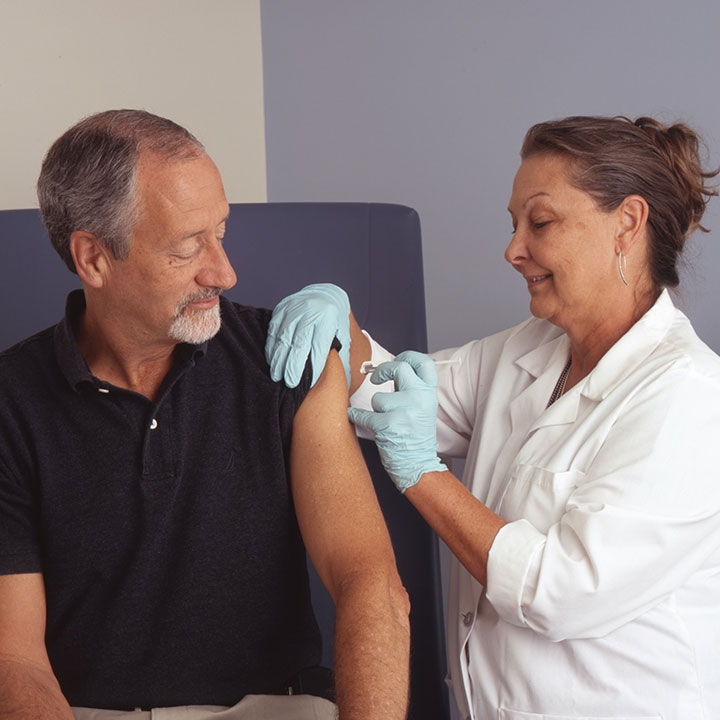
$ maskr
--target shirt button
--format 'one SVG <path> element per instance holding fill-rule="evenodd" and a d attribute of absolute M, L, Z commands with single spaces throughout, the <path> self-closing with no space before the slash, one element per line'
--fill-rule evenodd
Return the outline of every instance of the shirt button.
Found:
<path fill-rule="evenodd" d="M 150 429 L 153 430 L 157 428 L 158 427 L 158 423 L 156 419 L 157 418 L 153 418 L 150 425 Z"/>
<path fill-rule="evenodd" d="M 474 615 L 472 612 L 468 612 L 463 614 L 463 623 L 465 627 L 469 627 L 473 624 Z"/>
<path fill-rule="evenodd" d="M 100 387 L 99 389 L 98 387 L 98 392 L 106 394 L 109 394 L 110 390 L 109 389 Z"/>

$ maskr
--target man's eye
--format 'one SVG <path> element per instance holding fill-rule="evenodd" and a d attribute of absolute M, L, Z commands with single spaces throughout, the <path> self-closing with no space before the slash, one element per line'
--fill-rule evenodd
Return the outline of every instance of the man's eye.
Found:
<path fill-rule="evenodd" d="M 537 230 L 541 229 L 547 225 L 548 225 L 550 221 L 543 221 L 541 222 L 535 222 L 533 223 L 533 227 Z"/>

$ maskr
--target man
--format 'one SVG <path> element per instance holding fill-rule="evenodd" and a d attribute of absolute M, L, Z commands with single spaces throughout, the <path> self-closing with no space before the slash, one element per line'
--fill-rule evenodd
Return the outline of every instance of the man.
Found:
<path fill-rule="evenodd" d="M 296 391 L 271 382 L 263 352 L 270 312 L 234 305 L 219 296 L 237 280 L 221 245 L 229 210 L 218 170 L 194 136 L 172 122 L 140 111 L 111 111 L 86 118 L 56 141 L 45 159 L 38 184 L 41 211 L 52 242 L 84 288 L 69 295 L 64 321 L 0 354 L 0 717 L 9 720 L 64 720 L 106 717 L 228 719 L 335 717 L 336 710 L 317 681 L 319 644 L 304 564 L 304 545 L 336 605 L 335 671 L 340 720 L 404 717 L 407 694 L 409 632 L 407 599 L 396 572 L 393 553 L 372 486 L 346 415 L 348 385 L 337 353 L 332 351 L 319 382 L 310 390 L 310 367 Z"/>

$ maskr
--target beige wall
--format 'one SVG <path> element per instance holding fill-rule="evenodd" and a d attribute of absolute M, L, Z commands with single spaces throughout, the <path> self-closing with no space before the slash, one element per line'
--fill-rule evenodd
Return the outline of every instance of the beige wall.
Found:
<path fill-rule="evenodd" d="M 0 209 L 36 207 L 34 187 L 42 158 L 52 141 L 79 118 L 99 110 L 122 107 L 142 108 L 171 118 L 191 130 L 203 142 L 221 170 L 230 202 L 266 201 L 266 178 L 262 67 L 259 0 L 0 0 Z"/>

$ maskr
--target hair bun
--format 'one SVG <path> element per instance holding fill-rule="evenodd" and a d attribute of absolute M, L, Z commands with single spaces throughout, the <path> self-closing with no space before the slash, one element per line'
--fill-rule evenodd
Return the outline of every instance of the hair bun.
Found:
<path fill-rule="evenodd" d="M 720 170 L 704 171 L 700 157 L 702 144 L 697 134 L 687 126 L 681 123 L 677 123 L 667 126 L 650 117 L 638 117 L 633 124 L 644 132 L 670 168 L 686 199 L 688 214 L 684 233 L 687 237 L 696 229 L 707 231 L 700 223 L 707 203 L 712 196 L 718 196 L 716 185 L 705 182 L 717 175 Z"/>

